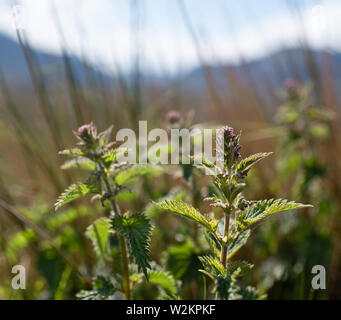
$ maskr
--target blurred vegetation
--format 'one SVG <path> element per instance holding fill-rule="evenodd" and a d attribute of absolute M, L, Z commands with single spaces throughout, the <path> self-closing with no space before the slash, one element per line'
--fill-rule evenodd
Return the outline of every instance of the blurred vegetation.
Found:
<path fill-rule="evenodd" d="M 6 73 L 0 75 L 0 299 L 74 299 L 81 290 L 96 290 L 105 297 L 111 297 L 112 278 L 105 271 L 91 283 L 93 277 L 102 266 L 98 265 L 87 228 L 101 217 L 100 205 L 88 205 L 87 200 L 79 200 L 57 212 L 52 208 L 56 198 L 72 181 L 85 179 L 81 172 L 60 170 L 62 160 L 57 152 L 75 143 L 72 131 L 84 123 L 95 122 L 100 130 L 114 124 L 114 135 L 119 128 L 137 128 L 139 120 L 148 120 L 148 128 L 169 127 L 166 117 L 167 112 L 174 109 L 179 113 L 184 127 L 196 124 L 213 127 L 227 124 L 243 131 L 244 137 L 242 155 L 258 152 L 260 145 L 263 152 L 276 151 L 271 160 L 266 160 L 247 179 L 249 187 L 246 195 L 251 199 L 289 198 L 302 203 L 312 203 L 315 208 L 278 217 L 256 229 L 249 244 L 238 253 L 238 258 L 245 258 L 255 265 L 248 280 L 267 294 L 269 299 L 341 299 L 341 188 L 340 165 L 341 143 L 341 105 L 335 93 L 337 89 L 333 84 L 328 61 L 323 69 L 317 69 L 308 44 L 303 42 L 302 47 L 311 76 L 309 84 L 300 83 L 299 79 L 288 81 L 280 90 L 266 78 L 266 74 L 260 74 L 256 81 L 265 81 L 272 100 L 263 98 L 245 64 L 245 73 L 250 81 L 246 85 L 232 70 L 226 69 L 226 90 L 232 93 L 232 98 L 218 90 L 210 66 L 202 59 L 207 90 L 196 97 L 184 89 L 182 78 L 161 85 L 144 83 L 137 59 L 135 74 L 129 80 L 119 73 L 107 83 L 84 62 L 88 77 L 83 84 L 77 83 L 67 50 L 63 51 L 63 72 L 59 72 L 55 87 L 49 86 L 46 76 L 23 34 L 18 31 L 18 40 L 24 53 L 33 87 L 26 90 L 11 87 L 6 81 Z M 190 222 L 165 213 L 161 209 L 151 206 L 151 200 L 173 199 L 186 201 L 204 212 L 210 211 L 208 205 L 198 200 L 213 194 L 207 179 L 188 166 L 169 166 L 159 176 L 147 175 L 116 196 L 123 211 L 145 212 L 155 226 L 151 238 L 151 258 L 168 271 L 168 277 L 158 275 L 158 266 L 154 266 L 154 277 L 149 283 L 136 277 L 134 299 L 155 299 L 162 289 L 167 294 L 177 294 L 186 299 L 210 298 L 209 289 L 211 285 L 198 270 L 202 267 L 198 256 L 205 254 L 208 248 L 204 240 Z M 327 290 L 311 290 L 312 265 L 325 265 L 327 272 Z M 27 290 L 15 290 L 11 289 L 12 265 L 24 264 L 27 275 Z M 117 239 L 110 237 L 114 269 L 122 266 L 114 261 L 119 251 Z M 197 38 L 188 13 L 183 6 L 183 16 L 195 43 Z M 288 55 L 287 65 L 295 76 L 295 65 Z M 196 46 L 199 55 L 201 46 Z"/>

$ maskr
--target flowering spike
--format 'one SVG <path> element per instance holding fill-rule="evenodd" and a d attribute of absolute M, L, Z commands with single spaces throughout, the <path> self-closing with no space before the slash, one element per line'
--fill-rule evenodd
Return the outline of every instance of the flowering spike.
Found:
<path fill-rule="evenodd" d="M 166 117 L 165 118 L 168 123 L 173 124 L 177 123 L 179 122 L 181 118 L 180 113 L 174 110 L 170 110 L 166 115 Z"/>
<path fill-rule="evenodd" d="M 241 158 L 240 152 L 241 146 L 239 142 L 240 136 L 240 134 L 236 135 L 235 136 L 234 129 L 228 126 L 224 126 L 218 130 L 217 140 L 219 144 L 219 148 L 218 153 L 223 153 L 224 162 L 227 167 L 230 168 L 237 162 L 239 158 Z"/>

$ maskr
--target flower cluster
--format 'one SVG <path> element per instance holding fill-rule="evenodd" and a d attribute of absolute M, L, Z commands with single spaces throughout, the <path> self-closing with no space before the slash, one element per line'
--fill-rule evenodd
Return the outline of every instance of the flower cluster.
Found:
<path fill-rule="evenodd" d="M 271 154 L 270 152 L 261 152 L 242 158 L 240 152 L 241 146 L 239 142 L 241 136 L 235 134 L 233 128 L 225 126 L 217 131 L 217 156 L 224 160 L 224 172 L 209 161 L 203 161 L 202 167 L 211 171 L 214 188 L 213 196 L 203 199 L 211 202 L 210 207 L 220 208 L 223 214 L 223 218 L 219 220 L 213 215 L 205 215 L 193 206 L 180 200 L 165 200 L 154 204 L 160 208 L 195 221 L 205 229 L 205 236 L 211 250 L 210 255 L 198 257 L 203 266 L 200 271 L 215 281 L 216 299 L 245 299 L 251 295 L 253 299 L 262 299 L 263 295 L 254 288 L 249 286 L 244 288 L 237 284 L 237 277 L 251 270 L 252 265 L 244 261 L 230 260 L 233 256 L 247 241 L 250 235 L 250 229 L 262 222 L 270 216 L 277 213 L 310 206 L 283 199 L 255 200 L 248 200 L 244 198 L 243 191 L 246 186 L 245 179 L 250 169 L 257 163 Z M 219 245 L 220 251 L 216 250 Z"/>
<path fill-rule="evenodd" d="M 76 136 L 80 141 L 79 145 L 80 144 L 83 145 L 90 149 L 94 145 L 97 135 L 97 129 L 93 123 L 89 123 L 91 124 L 85 124 L 78 128 L 76 132 L 74 132 Z"/>
<path fill-rule="evenodd" d="M 218 132 L 217 137 L 218 147 L 217 151 L 220 156 L 224 158 L 224 163 L 227 168 L 231 168 L 241 157 L 240 152 L 241 146 L 239 142 L 240 138 L 240 134 L 238 135 L 235 134 L 233 128 L 227 126 L 223 126 Z"/>
<path fill-rule="evenodd" d="M 179 122 L 180 122 L 181 118 L 180 113 L 176 111 L 172 110 L 170 110 L 166 115 L 165 120 L 166 118 L 166 122 L 171 124 L 175 124 Z"/>
<path fill-rule="evenodd" d="M 287 97 L 288 95 L 289 100 L 294 101 L 298 99 L 299 97 L 299 92 L 300 88 L 299 84 L 296 80 L 288 78 L 284 83 L 284 86 L 286 91 Z"/>

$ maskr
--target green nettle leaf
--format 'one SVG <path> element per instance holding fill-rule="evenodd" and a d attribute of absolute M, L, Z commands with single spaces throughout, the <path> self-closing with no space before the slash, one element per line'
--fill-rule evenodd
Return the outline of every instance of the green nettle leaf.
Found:
<path fill-rule="evenodd" d="M 104 163 L 107 167 L 116 162 L 117 164 L 118 162 L 116 161 L 119 156 L 123 155 L 126 151 L 127 150 L 123 150 L 113 149 L 113 148 L 108 150 L 103 154 L 102 159 Z"/>
<path fill-rule="evenodd" d="M 86 231 L 86 235 L 91 239 L 94 249 L 97 255 L 103 257 L 104 261 L 108 258 L 108 254 L 107 247 L 110 231 L 111 226 L 110 224 L 110 220 L 106 218 L 100 218 L 88 227 Z"/>
<path fill-rule="evenodd" d="M 229 271 L 224 275 L 218 275 L 216 278 L 216 289 L 221 299 L 228 300 L 255 300 L 264 299 L 265 297 L 264 295 L 260 295 L 256 289 L 249 286 L 244 288 L 239 286 L 236 280 L 253 267 L 243 260 L 239 262 L 234 262 L 228 267 Z"/>
<path fill-rule="evenodd" d="M 229 259 L 246 243 L 248 239 L 250 234 L 250 230 L 247 230 L 247 231 L 240 233 L 236 236 L 228 246 L 227 257 Z"/>
<path fill-rule="evenodd" d="M 165 201 L 157 203 L 153 202 L 155 205 L 165 210 L 167 210 L 190 219 L 197 222 L 212 232 L 215 232 L 217 228 L 218 224 L 219 221 L 215 219 L 212 219 L 207 216 L 202 215 L 201 213 L 192 206 L 182 201 L 171 201 L 165 200 Z"/>
<path fill-rule="evenodd" d="M 164 197 L 160 198 L 159 199 L 160 202 L 166 200 L 183 200 L 185 196 L 183 190 L 180 190 L 182 189 L 176 187 L 176 188 L 171 189 L 169 193 Z M 145 211 L 146 216 L 150 218 L 152 218 L 161 213 L 164 211 L 162 208 L 156 206 L 152 203 L 149 203 L 146 208 Z"/>
<path fill-rule="evenodd" d="M 224 300 L 228 300 L 229 298 L 229 293 L 231 286 L 231 277 L 228 275 L 224 275 L 218 274 L 215 279 L 216 283 L 216 290 L 218 293 L 220 298 Z"/>
<path fill-rule="evenodd" d="M 80 184 L 74 184 L 70 186 L 60 195 L 55 204 L 55 210 L 57 210 L 64 205 L 74 200 L 83 196 L 84 196 L 97 193 L 100 191 L 97 186 L 90 184 L 78 183 Z"/>
<path fill-rule="evenodd" d="M 233 262 L 229 262 L 227 268 L 227 273 L 230 274 L 234 274 L 237 270 L 238 272 L 238 276 L 241 276 L 245 274 L 250 271 L 253 267 L 253 265 L 245 261 L 231 261 Z"/>
<path fill-rule="evenodd" d="M 68 149 L 60 151 L 59 154 L 61 155 L 78 156 L 82 156 L 87 157 L 87 154 L 80 149 L 78 148 L 71 148 L 73 149 Z"/>
<path fill-rule="evenodd" d="M 215 165 L 215 164 L 206 159 L 203 156 L 199 158 L 197 157 L 196 156 L 193 160 L 199 164 L 194 165 L 198 168 L 199 169 L 200 169 L 206 173 L 207 174 L 212 176 L 213 177 L 222 171 Z"/>
<path fill-rule="evenodd" d="M 219 260 L 218 258 L 211 256 L 201 256 L 199 258 L 205 270 L 206 271 L 215 276 L 220 275 L 226 275 L 227 271 Z"/>
<path fill-rule="evenodd" d="M 210 275 L 213 278 L 218 276 L 219 275 L 223 276 L 235 274 L 237 272 L 239 277 L 240 276 L 246 273 L 252 269 L 253 265 L 248 263 L 245 261 L 237 261 L 229 262 L 226 268 L 225 268 L 217 257 L 209 256 L 201 256 L 199 258 L 206 272 L 203 273 Z"/>
<path fill-rule="evenodd" d="M 204 229 L 203 228 L 204 236 L 209 246 L 211 251 L 214 256 L 218 257 L 220 256 L 220 252 L 221 246 L 220 244 L 215 238 L 208 230 Z"/>
<path fill-rule="evenodd" d="M 115 183 L 120 186 L 126 184 L 136 181 L 134 180 L 141 175 L 152 174 L 160 172 L 160 168 L 158 167 L 144 166 L 134 166 L 118 173 L 115 177 Z"/>
<path fill-rule="evenodd" d="M 240 294 L 242 300 L 262 300 L 266 299 L 266 295 L 264 294 L 260 294 L 257 289 L 251 286 L 246 286 L 248 287 L 242 288 L 240 289 L 238 293 Z"/>
<path fill-rule="evenodd" d="M 177 286 L 176 281 L 172 275 L 168 272 L 163 271 L 159 270 L 151 270 L 149 273 L 149 282 L 158 286 L 163 289 L 166 294 L 170 296 L 174 296 L 176 294 L 177 290 Z"/>
<path fill-rule="evenodd" d="M 274 200 L 273 198 L 269 200 L 265 200 L 259 201 L 253 205 L 248 207 L 241 213 L 237 216 L 237 220 L 238 228 L 241 230 L 245 229 L 251 226 L 252 224 L 257 223 L 266 218 L 277 213 L 301 208 L 312 207 L 312 205 L 308 205 L 294 202 L 289 200 L 281 199 Z"/>
<path fill-rule="evenodd" d="M 146 270 L 150 268 L 149 246 L 150 236 L 152 227 L 151 226 L 150 220 L 140 213 L 136 213 L 128 217 L 118 215 L 112 218 L 112 225 L 113 229 L 119 232 L 128 239 L 131 251 L 135 259 L 135 261 L 138 266 L 139 271 L 143 271 L 144 275 L 148 278 L 148 274 Z"/>
<path fill-rule="evenodd" d="M 99 145 L 102 147 L 103 147 L 109 143 L 109 141 L 113 128 L 113 126 L 110 126 L 109 128 L 102 132 L 98 134 L 99 141 Z"/>
<path fill-rule="evenodd" d="M 98 276 L 94 279 L 92 284 L 93 288 L 92 290 L 82 290 L 75 296 L 79 299 L 84 300 L 123 300 L 124 296 L 122 292 L 118 289 L 118 285 L 117 281 L 113 278 L 109 279 L 102 276 Z"/>
<path fill-rule="evenodd" d="M 248 172 L 249 169 L 259 161 L 263 159 L 272 154 L 272 152 L 267 152 L 269 153 L 257 153 L 241 160 L 238 165 L 237 168 L 237 173 L 242 175 Z"/>
<path fill-rule="evenodd" d="M 92 160 L 82 157 L 77 157 L 77 158 L 70 160 L 64 163 L 61 167 L 63 170 L 75 168 L 87 170 L 91 171 L 95 171 L 96 169 L 96 164 Z"/>

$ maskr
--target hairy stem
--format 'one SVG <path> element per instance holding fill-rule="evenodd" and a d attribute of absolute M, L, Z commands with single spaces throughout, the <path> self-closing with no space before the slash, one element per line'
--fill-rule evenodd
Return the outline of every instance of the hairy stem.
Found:
<path fill-rule="evenodd" d="M 225 268 L 226 268 L 227 262 L 227 246 L 222 246 L 221 249 L 221 262 L 224 267 Z M 225 213 L 224 218 L 224 233 L 223 237 L 228 236 L 229 228 L 229 218 L 230 218 L 228 213 Z"/>
<path fill-rule="evenodd" d="M 125 239 L 121 234 L 119 238 L 120 240 L 121 254 L 123 270 L 123 284 L 126 297 L 127 300 L 131 300 L 132 298 L 131 296 L 130 283 L 129 264 L 128 259 L 127 248 Z"/>
<path fill-rule="evenodd" d="M 221 253 L 220 260 L 225 269 L 226 269 L 227 261 L 227 251 L 228 247 L 226 245 L 222 245 L 221 248 Z M 230 220 L 229 210 L 227 210 L 224 214 L 224 232 L 223 237 L 228 236 L 229 228 L 229 218 Z M 220 299 L 219 298 L 219 295 L 217 291 L 216 296 L 216 300 Z"/>
<path fill-rule="evenodd" d="M 125 238 L 121 235 L 119 237 L 120 242 L 121 254 L 122 263 L 123 271 L 123 281 L 124 289 L 127 301 L 132 299 L 130 287 L 130 281 L 129 264 L 127 248 L 126 242 Z M 120 207 L 119 206 L 116 200 L 115 196 L 113 196 L 112 201 L 112 205 L 114 209 L 114 210 L 117 214 L 121 215 Z"/>
<path fill-rule="evenodd" d="M 125 238 L 121 235 L 119 235 L 120 246 L 122 263 L 123 275 L 123 286 L 125 294 L 127 300 L 131 300 L 132 298 L 131 296 L 130 283 L 129 262 L 128 257 L 127 247 Z M 111 204 L 112 210 L 114 214 L 121 215 L 121 211 L 111 187 L 107 175 L 105 171 L 105 168 L 102 162 L 100 160 L 99 165 L 100 167 L 103 172 L 102 177 L 106 186 L 107 190 L 107 192 L 109 192 L 111 196 Z"/>

